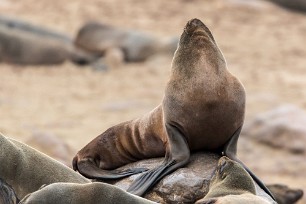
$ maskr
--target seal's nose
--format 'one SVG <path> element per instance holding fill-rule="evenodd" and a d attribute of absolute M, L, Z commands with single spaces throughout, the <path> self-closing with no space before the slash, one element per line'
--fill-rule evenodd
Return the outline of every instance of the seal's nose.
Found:
<path fill-rule="evenodd" d="M 200 20 L 196 18 L 193 19 L 187 22 L 187 24 L 185 30 L 189 33 L 190 33 L 194 32 L 197 28 L 202 27 L 204 26 L 203 22 Z"/>
<path fill-rule="evenodd" d="M 192 19 L 189 21 L 189 23 L 190 25 L 194 27 L 203 26 L 204 25 L 202 21 L 196 18 Z"/>

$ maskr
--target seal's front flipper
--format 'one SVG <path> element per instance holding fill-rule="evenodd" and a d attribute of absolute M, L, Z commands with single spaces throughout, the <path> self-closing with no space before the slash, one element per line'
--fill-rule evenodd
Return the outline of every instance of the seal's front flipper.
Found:
<path fill-rule="evenodd" d="M 135 195 L 141 196 L 151 187 L 158 181 L 163 177 L 161 176 L 165 170 L 171 166 L 171 164 L 166 164 L 164 165 L 158 166 L 158 167 L 148 171 L 141 175 L 137 178 L 135 180 L 127 190 L 127 192 L 131 193 Z"/>
<path fill-rule="evenodd" d="M 122 178 L 135 174 L 141 173 L 148 170 L 147 168 L 137 168 L 121 170 L 104 170 L 97 167 L 93 162 L 88 159 L 87 159 L 79 161 L 77 164 L 73 164 L 77 166 L 74 169 L 79 171 L 79 173 L 88 178 L 93 179 L 118 179 Z"/>
<path fill-rule="evenodd" d="M 150 188 L 165 176 L 170 173 L 182 166 L 184 166 L 189 160 L 190 155 L 190 151 L 187 143 L 186 143 L 184 135 L 174 126 L 166 123 L 166 129 L 168 134 L 169 140 L 167 146 L 165 159 L 163 163 L 159 166 L 151 170 L 146 172 L 137 178 L 135 180 L 127 190 L 129 192 L 136 195 L 141 196 L 145 194 Z"/>
<path fill-rule="evenodd" d="M 263 189 L 274 201 L 275 199 L 273 195 L 270 191 L 256 175 L 248 168 L 244 165 L 242 161 L 241 161 L 236 157 L 237 149 L 237 144 L 238 140 L 241 130 L 242 127 L 239 127 L 234 133 L 231 138 L 226 144 L 224 147 L 223 151 L 223 155 L 241 164 L 244 168 L 250 175 L 262 190 Z"/>

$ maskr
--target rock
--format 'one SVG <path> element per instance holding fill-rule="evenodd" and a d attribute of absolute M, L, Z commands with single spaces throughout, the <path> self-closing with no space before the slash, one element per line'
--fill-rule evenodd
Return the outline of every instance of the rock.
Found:
<path fill-rule="evenodd" d="M 220 156 L 216 154 L 205 152 L 200 152 L 198 153 L 192 154 L 190 162 L 188 165 L 168 175 L 155 185 L 153 189 L 148 192 L 144 197 L 150 200 L 161 203 L 193 203 L 200 199 L 204 197 L 208 191 L 210 180 L 214 173 L 218 160 Z M 127 169 L 125 168 L 141 167 L 152 168 L 157 167 L 159 163 L 163 161 L 163 158 L 157 158 L 153 159 L 144 160 L 130 164 L 120 168 Z M 134 175 L 124 179 L 116 181 L 104 181 L 115 185 L 126 190 L 130 185 L 140 174 Z M 259 195 L 265 198 L 269 199 L 263 190 L 259 189 Z"/>
<path fill-rule="evenodd" d="M 267 185 L 267 186 L 271 192 L 275 195 L 277 203 L 280 204 L 290 204 L 295 203 L 300 199 L 301 199 L 303 195 L 303 191 L 299 189 L 290 189 L 288 186 L 284 185 L 276 184 L 272 184 L 274 185 Z"/>
<path fill-rule="evenodd" d="M 281 148 L 295 154 L 305 154 L 306 146 L 305 148 L 306 140 L 306 114 L 304 110 L 292 105 L 283 105 L 270 111 L 259 114 L 252 120 L 248 121 L 243 127 L 242 134 L 252 139 L 276 148 Z"/>
<path fill-rule="evenodd" d="M 42 152 L 55 159 L 69 167 L 71 167 L 71 157 L 72 159 L 75 152 L 71 147 L 62 140 L 60 139 L 55 135 L 51 133 L 45 132 L 38 132 L 38 131 L 33 133 L 32 137 L 31 137 L 25 141 L 25 143 L 34 148 Z"/>

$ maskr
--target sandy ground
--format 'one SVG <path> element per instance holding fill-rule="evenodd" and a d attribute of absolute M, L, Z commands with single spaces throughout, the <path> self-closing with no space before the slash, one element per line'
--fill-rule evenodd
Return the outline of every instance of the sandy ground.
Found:
<path fill-rule="evenodd" d="M 93 20 L 108 23 L 115 26 L 143 31 L 159 37 L 180 35 L 185 24 L 190 19 L 196 17 L 204 21 L 212 31 L 227 60 L 229 70 L 239 78 L 245 86 L 247 94 L 247 106 L 246 121 L 258 113 L 272 108 L 280 104 L 292 103 L 306 110 L 306 15 L 290 12 L 265 2 L 252 0 L 248 1 L 238 0 L 179 0 L 175 1 L 153 0 L 149 1 L 135 0 L 90 0 L 85 2 L 81 0 L 54 1 L 14 0 L 0 0 L 0 14 L 21 18 L 27 21 L 63 32 L 73 36 L 81 25 L 86 21 Z M 22 67 L 14 65 L 0 64 L 0 132 L 8 136 L 25 141 L 36 131 L 40 131 L 55 134 L 77 150 L 86 144 L 93 138 L 114 124 L 135 118 L 149 111 L 159 104 L 163 96 L 163 90 L 169 75 L 171 58 L 163 57 L 155 57 L 144 63 L 136 64 L 128 64 L 108 72 L 96 72 L 88 67 L 80 68 L 68 62 L 59 66 Z"/>

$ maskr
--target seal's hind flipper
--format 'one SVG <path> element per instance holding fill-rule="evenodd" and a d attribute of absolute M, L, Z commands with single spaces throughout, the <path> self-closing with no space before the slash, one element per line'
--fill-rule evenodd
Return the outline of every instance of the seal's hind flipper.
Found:
<path fill-rule="evenodd" d="M 138 168 L 119 170 L 104 170 L 97 167 L 94 163 L 87 159 L 85 160 L 79 161 L 77 164 L 77 168 L 74 170 L 78 170 L 80 174 L 81 174 L 86 177 L 92 179 L 118 179 L 126 177 L 131 175 L 140 173 L 144 172 L 148 170 L 147 168 Z"/>
<path fill-rule="evenodd" d="M 166 152 L 166 156 L 164 162 L 159 166 L 153 169 L 146 172 L 137 178 L 135 180 L 127 190 L 129 192 L 136 195 L 141 196 L 145 194 L 150 188 L 165 176 L 170 173 L 182 166 L 186 164 L 189 160 L 190 155 L 190 151 L 188 146 L 182 133 L 174 126 L 166 123 L 166 128 L 169 138 L 169 142 L 167 146 Z"/>
<path fill-rule="evenodd" d="M 234 133 L 229 141 L 228 141 L 224 147 L 223 151 L 223 155 L 241 164 L 243 167 L 250 175 L 257 184 L 262 189 L 274 200 L 275 200 L 274 196 L 270 191 L 256 175 L 249 169 L 244 165 L 242 161 L 241 161 L 236 157 L 237 149 L 237 144 L 238 140 L 241 130 L 242 127 L 239 127 Z"/>

